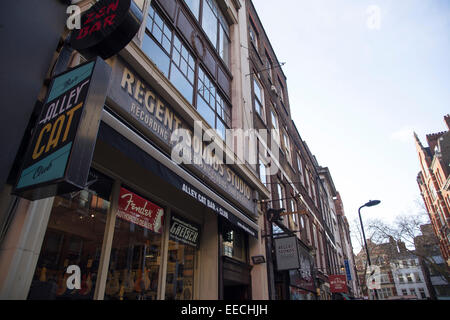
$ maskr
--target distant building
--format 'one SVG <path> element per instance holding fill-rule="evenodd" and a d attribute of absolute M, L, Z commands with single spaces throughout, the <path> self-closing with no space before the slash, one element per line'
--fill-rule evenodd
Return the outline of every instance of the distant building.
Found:
<path fill-rule="evenodd" d="M 429 134 L 426 136 L 428 147 L 424 147 L 416 134 L 414 134 L 416 147 L 420 163 L 421 169 L 417 177 L 417 182 L 435 233 L 439 241 L 440 250 L 445 261 L 450 265 L 450 168 L 450 131 Z M 444 119 L 447 126 L 450 130 L 450 115 L 446 115 Z"/>
<path fill-rule="evenodd" d="M 391 269 L 398 296 L 417 296 L 418 299 L 426 299 L 430 297 L 430 295 L 426 284 L 424 275 L 417 256 L 403 249 L 405 245 L 401 243 L 399 255 L 391 260 Z"/>
<path fill-rule="evenodd" d="M 448 280 L 448 276 L 450 276 L 450 270 L 440 253 L 438 241 L 433 231 L 433 228 L 431 224 L 421 226 L 422 235 L 415 237 L 414 241 L 419 262 L 423 271 L 425 283 L 430 294 L 430 299 L 450 299 L 450 286 Z"/>

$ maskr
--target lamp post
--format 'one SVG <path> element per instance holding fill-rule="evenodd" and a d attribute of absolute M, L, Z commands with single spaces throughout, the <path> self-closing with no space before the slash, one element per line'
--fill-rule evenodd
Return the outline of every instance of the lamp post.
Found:
<path fill-rule="evenodd" d="M 371 262 L 368 248 L 365 235 L 361 214 L 360 210 L 364 207 L 370 207 L 378 205 L 382 201 L 378 200 L 372 200 L 361 206 L 358 210 L 359 217 L 364 241 L 366 251 L 368 263 L 369 266 L 371 266 Z M 378 295 L 376 289 L 374 289 L 377 300 L 378 300 Z"/>

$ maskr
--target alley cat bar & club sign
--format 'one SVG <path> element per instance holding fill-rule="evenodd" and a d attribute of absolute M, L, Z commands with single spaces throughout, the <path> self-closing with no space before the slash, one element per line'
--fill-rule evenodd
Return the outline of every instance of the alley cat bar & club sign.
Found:
<path fill-rule="evenodd" d="M 100 58 L 106 59 L 116 54 L 130 42 L 139 29 L 143 16 L 132 0 L 99 0 L 81 15 L 81 29 L 71 32 L 69 44 L 86 58 L 92 60 L 58 75 L 52 79 L 45 102 L 26 153 L 13 193 L 29 200 L 35 200 L 83 189 L 86 184 L 102 112 L 105 101 L 112 68 Z"/>
<path fill-rule="evenodd" d="M 17 184 L 13 193 L 29 200 L 35 200 L 82 189 L 86 183 L 92 158 L 102 110 L 106 96 L 111 69 L 101 58 L 96 59 L 78 66 L 55 77 L 51 82 L 46 100 L 34 130 L 33 135 L 24 159 Z"/>

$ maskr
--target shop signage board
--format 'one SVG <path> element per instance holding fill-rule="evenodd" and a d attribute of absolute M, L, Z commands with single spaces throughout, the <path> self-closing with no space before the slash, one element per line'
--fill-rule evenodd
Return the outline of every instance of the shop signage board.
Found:
<path fill-rule="evenodd" d="M 240 229 L 244 231 L 253 237 L 258 238 L 258 231 L 247 223 L 244 220 L 227 210 L 216 201 L 201 191 L 190 184 L 184 179 L 165 166 L 155 159 L 149 154 L 144 151 L 138 146 L 131 142 L 125 137 L 107 125 L 103 124 L 100 128 L 99 135 L 99 139 L 105 141 L 126 154 L 137 163 L 174 187 L 212 210 L 221 217 L 222 217 Z"/>
<path fill-rule="evenodd" d="M 123 61 L 117 57 L 114 66 L 111 85 L 107 96 L 112 102 L 110 106 L 116 112 L 130 122 L 145 135 L 157 141 L 171 152 L 174 145 L 171 141 L 171 136 L 174 130 L 183 128 L 192 133 L 190 126 L 183 119 L 155 90 Z M 199 171 L 206 183 L 222 192 L 235 202 L 253 214 L 256 214 L 256 204 L 253 200 L 254 191 L 229 165 L 218 163 L 214 157 L 205 156 L 207 152 L 197 153 L 192 147 L 192 154 L 202 160 L 198 163 L 193 162 L 186 167 L 192 167 Z M 204 146 L 199 150 L 205 150 Z"/>
<path fill-rule="evenodd" d="M 200 242 L 200 226 L 197 224 L 187 220 L 177 215 L 172 214 L 170 221 L 169 235 L 169 239 L 175 241 L 180 242 L 187 245 L 199 248 Z"/>
<path fill-rule="evenodd" d="M 117 214 L 117 217 L 140 226 L 156 233 L 161 234 L 163 230 L 164 214 L 164 209 L 146 199 L 130 191 L 125 188 L 121 187 L 120 191 Z"/>
<path fill-rule="evenodd" d="M 142 14 L 132 0 L 101 0 L 91 5 L 93 6 L 82 14 L 80 29 L 75 29 L 72 33 L 70 39 L 70 45 L 88 59 L 98 56 L 106 59 L 116 54 L 128 44 L 133 38 L 139 29 L 142 21 Z"/>
<path fill-rule="evenodd" d="M 329 275 L 330 291 L 330 292 L 335 293 L 344 293 L 348 292 L 347 284 L 347 280 L 345 275 Z"/>
<path fill-rule="evenodd" d="M 300 268 L 300 264 L 299 255 L 297 244 L 297 239 L 295 235 L 291 237 L 275 238 L 274 241 L 276 257 L 277 265 L 277 270 L 280 271 L 296 269 Z"/>
<path fill-rule="evenodd" d="M 84 188 L 87 181 L 102 112 L 111 73 L 111 68 L 100 57 L 85 63 L 54 77 L 51 82 L 46 99 L 25 156 L 13 194 L 17 195 L 30 200 L 35 200 L 70 192 Z"/>

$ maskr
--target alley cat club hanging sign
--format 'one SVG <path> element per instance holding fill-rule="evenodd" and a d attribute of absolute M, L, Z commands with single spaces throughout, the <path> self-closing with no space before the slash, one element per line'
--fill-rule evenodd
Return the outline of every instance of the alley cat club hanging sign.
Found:
<path fill-rule="evenodd" d="M 24 159 L 17 183 L 13 193 L 29 200 L 35 200 L 83 189 L 87 181 L 102 112 L 111 74 L 111 67 L 99 57 L 95 60 L 85 63 L 67 71 L 53 78 L 41 114 L 33 131 L 33 135 Z"/>

